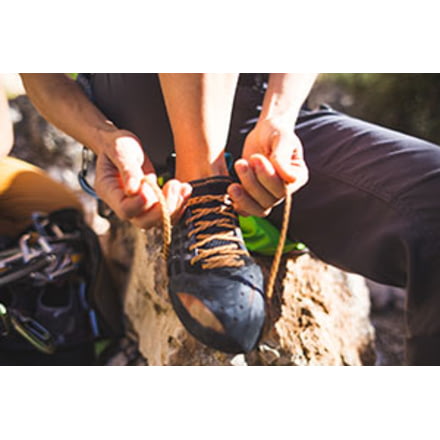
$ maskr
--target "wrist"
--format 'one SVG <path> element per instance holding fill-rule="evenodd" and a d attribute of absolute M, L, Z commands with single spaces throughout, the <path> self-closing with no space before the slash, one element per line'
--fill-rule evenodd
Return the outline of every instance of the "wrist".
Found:
<path fill-rule="evenodd" d="M 280 115 L 271 117 L 260 117 L 258 120 L 255 129 L 261 129 L 264 131 L 270 131 L 272 132 L 277 131 L 281 132 L 288 131 L 292 131 L 296 120 L 296 116 L 287 115 L 287 114 Z"/>
<path fill-rule="evenodd" d="M 110 122 L 109 125 L 97 128 L 93 137 L 93 141 L 87 146 L 93 150 L 97 155 L 115 148 L 117 144 L 119 139 L 123 137 L 127 137 L 131 133 L 124 130 L 120 130 L 112 124 Z M 131 136 L 135 138 L 134 134 Z"/>
<path fill-rule="evenodd" d="M 186 182 L 221 175 L 228 176 L 229 174 L 224 154 L 220 154 L 217 158 L 211 160 L 208 158 L 198 157 L 197 160 L 191 159 L 187 156 L 177 156 L 176 167 L 176 178 L 182 182 Z"/>
<path fill-rule="evenodd" d="M 259 118 L 261 120 L 268 120 L 279 121 L 282 125 L 289 124 L 294 124 L 299 114 L 301 104 L 294 103 L 285 101 L 282 96 L 278 96 L 277 94 L 273 94 L 270 98 L 270 100 L 266 101 Z"/>

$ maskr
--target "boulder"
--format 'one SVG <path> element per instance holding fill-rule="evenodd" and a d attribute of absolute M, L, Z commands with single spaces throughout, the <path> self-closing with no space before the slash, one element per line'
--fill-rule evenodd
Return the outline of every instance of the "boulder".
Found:
<path fill-rule="evenodd" d="M 344 272 L 326 264 L 307 253 L 302 255 L 288 255 L 283 258 L 273 300 L 268 306 L 268 325 L 257 349 L 248 354 L 233 356 L 206 347 L 195 339 L 185 330 L 174 312 L 168 297 L 166 266 L 161 254 L 162 239 L 159 230 L 143 232 L 125 223 L 120 222 L 112 227 L 111 239 L 107 240 L 106 253 L 111 257 L 112 275 L 120 274 L 119 278 L 124 289 L 124 306 L 130 336 L 137 341 L 139 350 L 149 365 L 371 365 L 375 363 L 374 346 L 374 330 L 369 320 L 370 303 L 368 290 L 362 277 Z M 270 271 L 271 258 L 256 257 L 266 276 Z"/>

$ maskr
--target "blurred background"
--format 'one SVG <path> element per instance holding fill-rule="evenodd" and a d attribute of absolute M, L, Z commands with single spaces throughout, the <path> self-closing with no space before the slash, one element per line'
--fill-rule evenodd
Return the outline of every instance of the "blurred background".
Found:
<path fill-rule="evenodd" d="M 435 143 L 440 143 L 440 112 L 438 107 L 440 95 L 440 74 L 419 74 L 403 73 L 390 74 L 368 73 L 341 73 L 339 74 L 322 74 L 315 86 L 310 98 L 310 103 L 313 107 L 325 101 L 335 109 L 366 120 L 409 134 L 429 140 Z"/>

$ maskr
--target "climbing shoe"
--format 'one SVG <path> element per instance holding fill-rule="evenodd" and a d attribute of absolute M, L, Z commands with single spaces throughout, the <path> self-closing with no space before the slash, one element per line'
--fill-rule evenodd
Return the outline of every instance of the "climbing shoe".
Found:
<path fill-rule="evenodd" d="M 255 347 L 261 334 L 265 317 L 264 285 L 261 269 L 250 256 L 244 244 L 238 221 L 238 217 L 227 195 L 227 188 L 233 180 L 225 176 L 217 176 L 190 182 L 193 191 L 183 215 L 178 224 L 174 227 L 168 263 L 170 298 L 176 313 L 187 330 L 205 345 L 229 353 L 237 353 L 248 352 Z"/>

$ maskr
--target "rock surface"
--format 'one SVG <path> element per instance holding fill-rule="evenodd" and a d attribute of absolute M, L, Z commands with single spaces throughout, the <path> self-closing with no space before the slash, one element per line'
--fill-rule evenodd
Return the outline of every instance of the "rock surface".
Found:
<path fill-rule="evenodd" d="M 165 263 L 160 253 L 161 245 L 161 235 L 157 230 L 144 233 L 121 222 L 113 231 L 119 229 L 118 234 L 113 234 L 108 251 L 112 256 L 113 272 L 120 270 L 122 278 L 128 276 L 124 301 L 126 314 L 131 335 L 138 341 L 140 352 L 150 365 L 374 365 L 374 331 L 369 320 L 369 296 L 364 280 L 358 276 L 345 273 L 318 260 L 307 254 L 285 257 L 281 265 L 283 269 L 276 286 L 277 296 L 269 308 L 272 324 L 262 339 L 258 349 L 246 355 L 232 356 L 207 348 L 197 341 L 183 328 L 173 310 L 167 294 L 167 277 Z M 112 249 L 121 249 L 118 240 L 124 242 L 131 241 L 134 251 L 131 264 L 121 263 Z M 267 275 L 271 263 L 269 258 L 258 258 L 263 270 Z"/>

